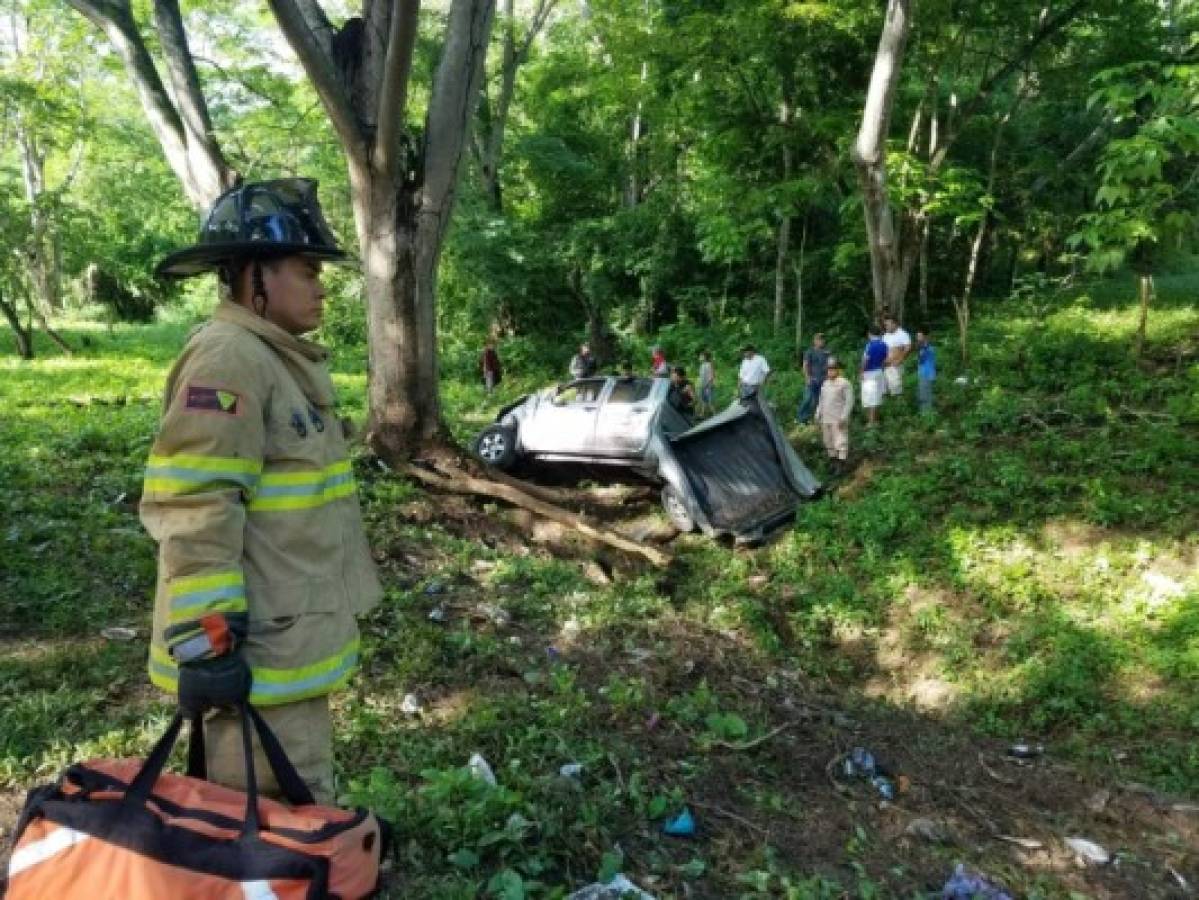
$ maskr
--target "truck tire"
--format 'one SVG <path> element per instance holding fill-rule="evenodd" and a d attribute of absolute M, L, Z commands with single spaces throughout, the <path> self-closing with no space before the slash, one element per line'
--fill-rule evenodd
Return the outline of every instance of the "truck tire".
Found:
<path fill-rule="evenodd" d="M 662 491 L 662 505 L 668 517 L 676 528 L 683 533 L 689 533 L 695 529 L 695 522 L 689 511 L 682 495 L 673 485 L 666 485 Z"/>
<path fill-rule="evenodd" d="M 504 471 L 511 471 L 517 460 L 515 431 L 502 425 L 495 424 L 487 427 L 479 435 L 475 443 L 475 454 L 484 463 Z"/>

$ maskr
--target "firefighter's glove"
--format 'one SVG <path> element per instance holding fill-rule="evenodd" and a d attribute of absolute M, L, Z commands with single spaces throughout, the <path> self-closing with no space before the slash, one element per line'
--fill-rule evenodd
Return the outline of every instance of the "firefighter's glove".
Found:
<path fill-rule="evenodd" d="M 233 652 L 213 658 L 186 663 L 179 667 L 178 698 L 180 709 L 189 716 L 197 715 L 212 707 L 234 706 L 245 702 L 249 697 L 252 681 L 251 671 L 239 653 Z"/>

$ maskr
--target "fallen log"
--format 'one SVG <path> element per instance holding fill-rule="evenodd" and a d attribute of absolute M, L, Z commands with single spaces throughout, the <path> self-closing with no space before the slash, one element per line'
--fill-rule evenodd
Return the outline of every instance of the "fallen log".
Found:
<path fill-rule="evenodd" d="M 462 472 L 451 477 L 436 474 L 409 463 L 400 469 L 402 473 L 436 489 L 453 493 L 482 496 L 502 500 L 573 529 L 586 536 L 628 553 L 640 555 L 659 568 L 667 568 L 673 557 L 655 548 L 643 545 L 608 530 L 595 527 L 576 514 L 530 495 L 525 491 L 508 484 L 479 479 Z"/>

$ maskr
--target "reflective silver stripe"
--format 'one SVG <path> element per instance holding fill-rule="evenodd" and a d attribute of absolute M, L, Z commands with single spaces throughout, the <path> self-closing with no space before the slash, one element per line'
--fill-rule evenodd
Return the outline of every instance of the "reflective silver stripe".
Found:
<path fill-rule="evenodd" d="M 277 896 L 271 888 L 268 882 L 264 880 L 256 881 L 241 882 L 240 884 L 245 900 L 278 900 Z"/>
<path fill-rule="evenodd" d="M 26 869 L 39 864 L 68 849 L 90 838 L 88 834 L 64 827 L 60 827 L 55 831 L 41 840 L 25 846 L 14 852 L 9 862 L 8 875 L 10 879 Z"/>
<path fill-rule="evenodd" d="M 201 658 L 213 650 L 212 644 L 207 634 L 203 633 L 179 643 L 170 648 L 171 657 L 178 663 L 186 663 Z"/>

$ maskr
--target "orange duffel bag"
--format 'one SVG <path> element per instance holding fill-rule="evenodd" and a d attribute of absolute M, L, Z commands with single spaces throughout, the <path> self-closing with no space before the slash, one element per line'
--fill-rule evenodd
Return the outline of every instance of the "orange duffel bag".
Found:
<path fill-rule="evenodd" d="M 255 709 L 243 706 L 243 747 L 250 789 L 245 793 L 205 781 L 203 731 L 197 718 L 191 721 L 187 776 L 162 773 L 182 728 L 183 715 L 178 713 L 147 759 L 100 759 L 72 765 L 55 784 L 31 790 L 17 825 L 5 896 L 10 900 L 249 900 L 278 900 L 369 897 L 378 891 L 381 860 L 390 837 L 386 825 L 365 809 L 353 811 L 317 805 L 272 732 Z M 257 796 L 250 736 L 251 721 L 288 805 Z"/>

